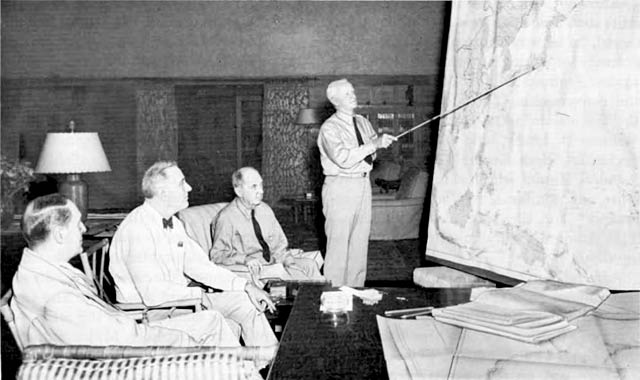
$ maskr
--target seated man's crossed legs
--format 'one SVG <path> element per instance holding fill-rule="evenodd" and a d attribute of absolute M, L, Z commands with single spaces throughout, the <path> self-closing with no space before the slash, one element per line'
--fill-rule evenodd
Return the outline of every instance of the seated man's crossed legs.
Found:
<path fill-rule="evenodd" d="M 240 345 L 238 337 L 230 328 L 222 313 L 214 310 L 199 311 L 201 312 L 187 314 L 176 317 L 157 320 L 149 322 L 149 326 L 155 326 L 180 330 L 185 332 L 201 344 L 207 346 L 235 347 Z"/>

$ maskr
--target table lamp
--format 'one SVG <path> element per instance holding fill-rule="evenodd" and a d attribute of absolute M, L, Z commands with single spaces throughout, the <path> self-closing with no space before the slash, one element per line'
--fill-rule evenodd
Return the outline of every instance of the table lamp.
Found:
<path fill-rule="evenodd" d="M 301 108 L 297 116 L 296 124 L 303 125 L 313 125 L 320 124 L 321 120 L 320 109 L 312 108 Z"/>
<path fill-rule="evenodd" d="M 70 121 L 69 126 L 70 132 L 54 133 L 48 133 L 45 140 L 35 171 L 39 173 L 56 174 L 68 174 L 67 178 L 58 185 L 58 192 L 67 197 L 76 204 L 82 215 L 82 221 L 86 221 L 88 209 L 88 193 L 87 184 L 80 177 L 80 173 L 112 171 L 108 162 L 97 132 L 75 132 L 75 121 Z"/>

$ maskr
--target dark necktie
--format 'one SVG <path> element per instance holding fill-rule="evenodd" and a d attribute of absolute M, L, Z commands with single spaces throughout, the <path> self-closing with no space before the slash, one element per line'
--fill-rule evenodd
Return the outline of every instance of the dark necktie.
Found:
<path fill-rule="evenodd" d="M 353 123 L 357 139 L 359 146 L 363 145 L 364 143 L 356 121 L 356 117 L 354 115 L 353 119 Z M 372 155 L 367 155 L 364 159 L 365 162 L 371 165 L 372 165 L 373 161 Z"/>
<path fill-rule="evenodd" d="M 167 229 L 172 229 L 173 227 L 172 218 L 166 219 L 163 218 L 162 220 L 163 224 L 163 228 Z"/>
<path fill-rule="evenodd" d="M 255 217 L 255 208 L 251 212 L 252 222 L 256 236 L 261 247 L 263 252 L 263 258 L 267 261 L 265 262 L 270 262 L 270 249 L 264 238 L 259 224 Z"/>

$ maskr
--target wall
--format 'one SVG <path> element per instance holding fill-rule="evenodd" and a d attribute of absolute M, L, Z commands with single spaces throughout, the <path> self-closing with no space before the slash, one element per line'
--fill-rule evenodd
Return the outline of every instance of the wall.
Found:
<path fill-rule="evenodd" d="M 138 77 L 276 77 L 338 75 L 429 75 L 438 73 L 445 5 L 439 2 L 220 2 L 170 1 L 30 2 L 2 1 L 2 78 L 80 77 L 87 78 Z"/>
<path fill-rule="evenodd" d="M 19 137 L 28 131 L 27 158 L 35 162 L 47 130 L 62 130 L 71 117 L 83 126 L 99 132 L 110 160 L 119 162 L 112 173 L 89 175 L 89 188 L 100 188 L 101 192 L 90 193 L 90 205 L 97 208 L 129 208 L 138 202 L 140 173 L 147 160 L 175 151 L 163 141 L 156 141 L 164 152 L 157 152 L 146 140 L 134 141 L 130 137 L 153 132 L 140 124 L 140 91 L 156 85 L 173 87 L 186 84 L 248 83 L 261 86 L 274 80 L 305 82 L 309 89 L 308 107 L 323 107 L 326 103 L 324 91 L 329 80 L 347 76 L 359 88 L 368 89 L 358 95 L 364 104 L 405 101 L 404 94 L 408 85 L 414 85 L 414 99 L 430 104 L 437 104 L 440 53 L 447 5 L 435 2 L 149 2 L 28 2 L 2 1 L 2 85 L 13 89 L 16 97 L 2 96 L 2 151 L 17 157 Z M 284 178 L 297 184 L 308 180 L 308 165 L 297 159 L 291 171 L 299 178 Z M 106 131 L 117 132 L 129 145 L 123 148 L 110 141 Z M 294 151 L 304 150 L 310 138 L 292 140 Z M 123 101 L 109 89 L 106 97 L 99 96 L 103 88 L 121 88 Z M 101 191 L 112 187 L 120 192 L 118 196 Z M 287 151 L 284 146 L 273 146 L 274 153 Z M 274 199 L 287 194 L 283 190 L 273 192 Z M 277 175 L 264 181 L 280 181 L 282 176 Z M 86 97 L 83 88 L 89 88 L 90 99 Z M 70 89 L 60 97 L 60 88 Z M 138 166 L 127 165 L 134 159 Z M 165 115 L 157 109 L 156 117 Z M 155 133 L 161 140 L 165 134 Z"/>

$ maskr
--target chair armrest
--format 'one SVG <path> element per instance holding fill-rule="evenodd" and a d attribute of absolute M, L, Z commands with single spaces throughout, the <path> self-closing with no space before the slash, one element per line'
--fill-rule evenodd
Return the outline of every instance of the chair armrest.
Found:
<path fill-rule="evenodd" d="M 124 311 L 142 310 L 165 309 L 163 308 L 183 307 L 196 306 L 201 304 L 202 300 L 199 298 L 190 298 L 179 300 L 169 301 L 156 305 L 148 306 L 142 303 L 119 303 L 115 304 L 116 307 Z"/>
<path fill-rule="evenodd" d="M 217 379 L 261 379 L 258 369 L 266 366 L 274 357 L 278 346 L 258 347 L 177 347 L 158 346 L 144 347 L 122 346 L 60 346 L 45 345 L 26 347 L 24 354 L 18 377 L 25 379 L 59 378 L 63 374 L 65 378 L 90 378 L 94 379 L 119 378 L 171 379 L 213 377 Z"/>
<path fill-rule="evenodd" d="M 42 344 L 40 345 L 31 345 L 25 348 L 23 355 L 24 360 L 39 360 L 57 358 L 80 359 L 114 359 L 172 355 L 207 352 L 229 353 L 244 360 L 269 360 L 273 358 L 277 349 L 278 345 L 257 347 L 251 346 L 229 347 L 207 346 L 184 347 L 164 346 L 104 346 L 70 345 L 61 346 L 48 344 Z"/>
<path fill-rule="evenodd" d="M 158 305 L 148 306 L 148 310 L 157 309 L 169 308 L 178 307 L 186 307 L 193 306 L 197 307 L 202 304 L 202 298 L 191 298 L 187 299 L 169 301 L 165 302 Z"/>

